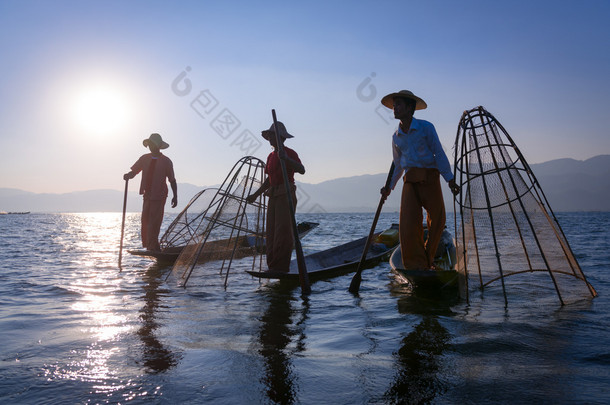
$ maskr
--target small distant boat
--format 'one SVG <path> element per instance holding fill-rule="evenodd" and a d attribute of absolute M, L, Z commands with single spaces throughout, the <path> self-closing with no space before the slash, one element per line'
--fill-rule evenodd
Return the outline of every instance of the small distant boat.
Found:
<path fill-rule="evenodd" d="M 398 281 L 402 283 L 410 283 L 415 289 L 440 290 L 448 288 L 456 288 L 458 285 L 458 273 L 455 269 L 456 261 L 456 250 L 455 243 L 450 233 L 445 229 L 442 234 L 440 243 L 436 253 L 435 262 L 436 270 L 423 269 L 419 270 L 406 270 L 403 265 L 400 247 L 396 248 L 390 259 L 390 266 Z"/>
<path fill-rule="evenodd" d="M 311 280 L 334 277 L 356 271 L 366 244 L 368 236 L 366 236 L 329 249 L 311 254 L 304 257 L 308 278 Z M 375 234 L 375 238 L 367 254 L 364 264 L 367 268 L 383 260 L 387 260 L 398 244 L 398 225 L 394 224 L 389 230 Z M 299 280 L 298 262 L 294 259 L 290 264 L 289 272 L 248 271 L 246 272 L 257 278 L 288 280 Z"/>
<path fill-rule="evenodd" d="M 254 254 L 264 252 L 264 237 L 253 235 L 245 235 L 239 238 L 238 245 L 238 250 L 236 257 L 246 257 Z M 185 246 L 178 246 L 174 247 L 169 247 L 161 251 L 139 250 L 128 250 L 129 253 L 133 255 L 151 257 L 161 262 L 174 263 L 178 258 Z M 214 258 L 218 259 L 224 256 L 229 257 L 233 254 L 233 246 L 228 244 L 226 240 L 217 240 L 208 242 L 208 252 L 214 253 Z M 305 221 L 297 224 L 297 228 L 299 233 L 299 238 L 303 238 L 310 232 L 317 227 L 319 223 Z M 205 255 L 199 258 L 199 261 L 207 261 Z M 226 251 L 224 255 L 221 251 Z"/>

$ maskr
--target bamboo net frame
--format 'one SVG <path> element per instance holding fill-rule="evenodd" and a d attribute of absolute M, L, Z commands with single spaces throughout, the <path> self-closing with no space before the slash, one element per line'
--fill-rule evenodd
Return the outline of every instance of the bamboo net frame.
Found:
<path fill-rule="evenodd" d="M 265 164 L 258 158 L 247 156 L 239 160 L 233 167 L 219 188 L 204 190 L 195 196 L 184 210 L 168 228 L 167 237 L 162 238 L 162 242 L 169 246 L 183 245 L 170 274 L 177 278 L 182 287 L 186 285 L 195 269 L 205 273 L 207 268 L 225 275 L 224 285 L 226 287 L 230 270 L 235 260 L 247 258 L 249 269 L 261 268 L 263 260 L 266 210 L 266 201 L 263 195 L 252 204 L 246 202 L 246 198 L 260 187 L 264 180 Z M 204 207 L 198 212 L 195 207 Z"/>
<path fill-rule="evenodd" d="M 565 235 L 534 174 L 516 144 L 505 129 L 494 116 L 480 106 L 463 113 L 458 126 L 455 145 L 454 176 L 462 191 L 454 200 L 454 212 L 458 257 L 457 269 L 460 275 L 460 294 L 470 302 L 472 288 L 477 287 L 482 291 L 500 284 L 506 306 L 510 291 L 525 290 L 536 298 L 553 290 L 562 305 L 589 296 L 594 297 L 598 294 L 587 280 L 574 255 Z"/>

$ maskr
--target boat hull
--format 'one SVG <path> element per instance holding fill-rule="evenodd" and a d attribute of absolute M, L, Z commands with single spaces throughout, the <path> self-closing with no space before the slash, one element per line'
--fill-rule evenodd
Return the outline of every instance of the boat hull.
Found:
<path fill-rule="evenodd" d="M 409 270 L 405 269 L 402 260 L 400 247 L 396 248 L 390 258 L 390 266 L 398 282 L 411 284 L 413 288 L 431 290 L 441 290 L 449 288 L 457 288 L 458 284 L 458 273 L 455 269 L 456 257 L 456 253 L 455 244 L 449 232 L 445 230 L 442 235 L 441 239 L 435 260 L 436 270 L 423 269 Z"/>
<path fill-rule="evenodd" d="M 200 256 L 198 261 L 203 262 L 214 259 L 232 258 L 240 258 L 250 256 L 264 251 L 264 238 L 258 237 L 254 235 L 241 236 L 234 253 L 233 246 L 228 246 L 227 241 L 222 240 L 206 242 L 208 247 L 206 250 L 210 254 L 204 254 Z M 154 258 L 159 262 L 168 263 L 174 263 L 178 258 L 185 246 L 180 246 L 166 248 L 160 251 L 140 250 L 127 250 L 132 255 Z M 303 238 L 320 224 L 313 222 L 302 222 L 298 224 L 299 238 Z"/>
<path fill-rule="evenodd" d="M 356 271 L 361 259 L 363 251 L 368 237 L 364 237 L 320 252 L 305 256 L 305 263 L 309 280 L 313 280 L 333 277 L 350 273 Z M 384 260 L 388 259 L 396 247 L 396 243 L 388 245 L 381 243 L 373 243 L 370 248 L 365 259 L 364 266 L 370 267 Z M 290 264 L 289 272 L 246 271 L 254 277 L 269 279 L 290 280 L 299 280 L 298 264 L 295 258 Z"/>

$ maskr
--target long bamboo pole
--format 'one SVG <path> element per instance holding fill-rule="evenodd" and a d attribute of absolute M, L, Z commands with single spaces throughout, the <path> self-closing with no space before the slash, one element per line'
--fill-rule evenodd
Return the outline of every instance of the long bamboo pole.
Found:
<path fill-rule="evenodd" d="M 295 206 L 294 208 L 291 189 L 284 160 L 281 156 L 284 156 L 284 152 L 282 140 L 278 130 L 276 114 L 275 110 L 272 108 L 272 112 L 274 127 L 274 131 L 276 140 L 278 156 L 280 156 L 280 164 L 282 171 L 291 218 L 296 255 L 302 294 L 307 295 L 311 293 L 309 281 L 301 243 L 299 238 L 297 225 L 295 215 Z"/>
<path fill-rule="evenodd" d="M 124 229 L 125 225 L 126 209 L 127 202 L 128 188 L 128 183 L 129 179 L 125 179 L 125 186 L 123 204 L 122 220 L 121 229 L 120 247 L 119 251 L 118 266 L 121 271 L 122 269 L 121 267 L 122 257 L 123 242 L 124 236 Z"/>

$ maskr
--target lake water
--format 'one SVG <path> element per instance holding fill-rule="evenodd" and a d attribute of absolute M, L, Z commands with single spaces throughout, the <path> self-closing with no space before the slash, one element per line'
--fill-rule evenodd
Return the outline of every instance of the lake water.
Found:
<path fill-rule="evenodd" d="M 470 305 L 452 297 L 426 297 L 394 282 L 387 262 L 365 271 L 358 297 L 347 292 L 352 274 L 311 284 L 312 294 L 302 298 L 298 284 L 260 282 L 245 274 L 230 274 L 226 290 L 223 276 L 194 274 L 185 289 L 165 277 L 172 268 L 160 266 L 147 259 L 124 254 L 121 272 L 117 266 L 121 213 L 86 214 L 0 215 L 0 403 L 13 404 L 203 404 L 319 404 L 422 403 L 445 404 L 492 403 L 605 404 L 610 403 L 610 213 L 561 213 L 557 215 L 580 265 L 600 296 L 565 306 L 539 305 L 528 296 L 512 296 L 508 306 L 493 293 Z M 320 226 L 301 241 L 306 254 L 367 235 L 374 214 L 301 214 L 297 219 L 319 222 Z M 126 216 L 125 248 L 139 248 L 139 213 Z M 378 226 L 379 231 L 398 221 L 396 213 L 382 213 Z M 173 217 L 166 218 L 164 230 Z"/>

